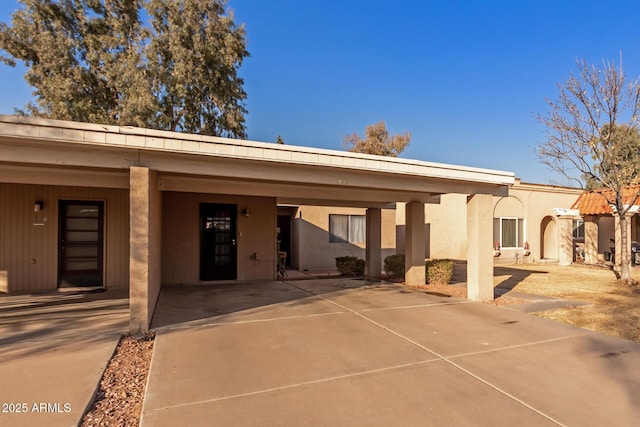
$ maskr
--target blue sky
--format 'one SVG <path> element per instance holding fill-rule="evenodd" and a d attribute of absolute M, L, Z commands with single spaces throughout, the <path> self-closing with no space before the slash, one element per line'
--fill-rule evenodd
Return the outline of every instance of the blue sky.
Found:
<path fill-rule="evenodd" d="M 557 84 L 568 79 L 578 57 L 597 64 L 623 56 L 625 70 L 630 78 L 640 75 L 640 33 L 637 29 L 640 1 L 586 1 L 538 0 L 534 1 L 326 0 L 321 2 L 302 0 L 230 0 L 237 22 L 245 24 L 250 55 L 241 68 L 248 97 L 247 131 L 250 140 L 275 141 L 278 134 L 289 144 L 342 150 L 342 138 L 354 131 L 362 135 L 365 125 L 385 120 L 390 132 L 412 132 L 411 146 L 400 157 L 511 171 L 528 183 L 563 182 L 536 159 L 535 148 L 545 137 L 544 127 L 536 121 L 535 114 L 547 112 L 545 99 L 557 97 Z M 22 78 L 25 69 L 0 66 L 1 91 L 0 113 L 13 114 L 13 107 L 22 107 L 30 99 L 31 89 Z M 11 13 L 19 6 L 16 0 L 4 0 L 0 5 L 0 21 L 9 22 Z"/>

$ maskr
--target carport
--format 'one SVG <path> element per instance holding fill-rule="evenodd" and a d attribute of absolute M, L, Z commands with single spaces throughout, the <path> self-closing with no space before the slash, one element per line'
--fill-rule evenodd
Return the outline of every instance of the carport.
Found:
<path fill-rule="evenodd" d="M 131 331 L 148 330 L 162 284 L 202 284 L 229 277 L 233 280 L 273 280 L 276 268 L 276 216 L 278 203 L 366 207 L 366 254 L 367 276 L 380 276 L 381 248 L 381 209 L 394 207 L 396 202 L 406 202 L 406 282 L 411 285 L 425 284 L 424 204 L 445 193 L 467 194 L 468 266 L 468 296 L 473 300 L 493 299 L 492 226 L 492 195 L 507 195 L 514 173 L 303 147 L 227 139 L 153 130 L 0 115 L 0 220 L 8 238 L 3 240 L 0 255 L 0 292 L 24 291 L 28 285 L 48 289 L 60 286 L 64 257 L 64 206 L 91 202 L 95 211 L 105 210 L 99 220 L 105 237 L 96 241 L 97 257 L 83 259 L 85 267 L 97 265 L 101 287 L 129 286 Z M 235 232 L 229 237 L 234 253 L 228 260 L 233 270 L 228 277 L 218 270 L 202 271 L 203 230 L 225 228 Z M 21 249 L 17 254 L 9 249 L 18 245 Z"/>

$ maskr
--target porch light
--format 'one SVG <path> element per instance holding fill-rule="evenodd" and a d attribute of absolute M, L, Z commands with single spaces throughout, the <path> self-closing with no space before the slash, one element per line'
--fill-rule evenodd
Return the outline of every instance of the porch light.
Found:
<path fill-rule="evenodd" d="M 44 226 L 47 220 L 47 217 L 44 217 L 42 213 L 44 206 L 44 202 L 40 200 L 38 200 L 34 202 L 34 206 L 33 208 L 34 212 L 33 219 L 33 225 L 36 226 Z"/>

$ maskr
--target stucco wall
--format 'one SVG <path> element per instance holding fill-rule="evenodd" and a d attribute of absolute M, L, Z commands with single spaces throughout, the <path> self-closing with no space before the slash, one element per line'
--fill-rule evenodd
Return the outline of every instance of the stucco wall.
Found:
<path fill-rule="evenodd" d="M 550 187 L 542 185 L 516 183 L 509 191 L 510 196 L 518 199 L 522 204 L 525 216 L 525 241 L 528 242 L 531 254 L 528 261 L 539 261 L 543 256 L 547 257 L 551 254 L 558 253 L 549 244 L 559 244 L 559 237 L 554 237 L 547 235 L 547 246 L 545 250 L 546 254 L 542 253 L 544 243 L 543 224 L 549 221 L 544 217 L 554 216 L 553 208 L 571 208 L 582 190 L 557 187 Z M 512 251 L 512 254 L 505 254 L 505 258 L 515 258 L 515 252 L 522 256 L 522 251 Z M 555 233 L 560 231 L 558 227 L 552 224 L 551 227 Z"/>
<path fill-rule="evenodd" d="M 466 204 L 467 196 L 460 194 L 445 194 L 440 196 L 440 203 L 431 203 L 425 204 L 425 258 L 431 258 L 466 259 L 467 253 L 467 221 Z M 396 211 L 397 248 L 399 253 L 404 253 L 404 245 L 406 216 L 404 203 L 398 203 Z"/>
<path fill-rule="evenodd" d="M 329 214 L 356 215 L 366 215 L 366 209 L 335 207 L 309 206 L 300 206 L 297 214 L 293 221 L 294 235 L 297 242 L 297 253 L 294 257 L 297 261 L 297 265 L 300 270 L 335 270 L 335 258 L 342 256 L 355 256 L 365 260 L 365 245 L 360 243 L 330 243 L 329 238 Z M 395 214 L 393 210 L 382 209 L 382 254 L 381 267 L 385 257 L 395 253 Z"/>
<path fill-rule="evenodd" d="M 163 192 L 162 202 L 163 206 L 162 229 L 162 283 L 166 285 L 185 284 L 199 284 L 200 260 L 200 230 L 199 219 L 201 203 L 213 203 L 234 204 L 238 205 L 237 230 L 237 280 L 273 279 L 276 271 L 276 202 L 275 198 L 189 193 Z M 251 215 L 247 217 L 241 213 L 243 209 L 249 209 Z M 253 253 L 257 253 L 257 259 L 250 258 Z"/>
<path fill-rule="evenodd" d="M 441 204 L 425 204 L 425 219 L 429 226 L 430 249 L 427 254 L 429 258 L 438 259 L 446 258 L 451 259 L 466 259 L 467 251 L 467 205 L 466 207 L 467 196 L 462 194 L 449 194 L 441 195 Z"/>
<path fill-rule="evenodd" d="M 605 252 L 611 252 L 610 245 L 610 239 L 614 239 L 615 229 L 615 220 L 613 216 L 603 216 L 597 220 L 598 226 L 598 253 L 603 256 Z"/>
<path fill-rule="evenodd" d="M 158 173 L 145 167 L 132 167 L 130 171 L 130 306 L 130 332 L 137 332 L 141 330 L 148 330 L 161 288 L 161 250 L 162 232 L 161 228 L 162 216 L 161 201 L 162 195 L 158 188 Z"/>
<path fill-rule="evenodd" d="M 546 243 L 546 256 L 558 253 L 557 247 L 551 247 L 559 245 L 558 229 L 553 221 L 554 208 L 570 208 L 580 194 L 580 190 L 533 184 L 523 184 L 518 182 L 510 188 L 508 197 L 493 197 L 493 218 L 506 217 L 524 218 L 524 242 L 528 243 L 531 253 L 524 261 L 529 262 L 539 261 L 542 256 L 542 242 Z M 467 196 L 459 194 L 442 194 L 439 204 L 425 204 L 425 219 L 426 243 L 425 254 L 427 258 L 446 258 L 463 260 L 467 258 Z M 404 233 L 405 215 L 404 204 L 398 203 L 396 212 L 398 251 L 402 253 L 404 245 Z M 519 260 L 523 260 L 524 248 L 502 249 L 500 257 L 493 258 L 495 262 L 515 262 L 517 253 Z"/>
<path fill-rule="evenodd" d="M 0 274 L 0 292 L 29 292 L 56 289 L 58 279 L 58 200 L 104 200 L 104 287 L 126 287 L 129 283 L 129 204 L 128 190 L 57 186 L 32 185 L 0 183 Z M 38 220 L 47 218 L 45 225 L 34 225 L 34 203 L 37 199 L 44 202 L 44 208 L 39 214 Z"/>

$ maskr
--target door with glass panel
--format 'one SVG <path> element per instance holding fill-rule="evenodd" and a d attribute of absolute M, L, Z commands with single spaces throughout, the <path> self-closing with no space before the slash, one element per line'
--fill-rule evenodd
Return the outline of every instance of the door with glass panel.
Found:
<path fill-rule="evenodd" d="M 59 266 L 58 287 L 93 286 L 103 286 L 103 229 L 104 203 L 100 201 L 92 201 L 60 200 L 59 205 Z"/>
<path fill-rule="evenodd" d="M 200 280 L 206 281 L 215 280 L 235 280 L 237 276 L 237 252 L 236 229 L 237 205 L 202 203 L 200 209 Z"/>

